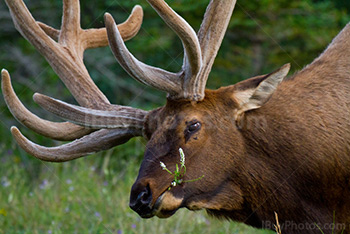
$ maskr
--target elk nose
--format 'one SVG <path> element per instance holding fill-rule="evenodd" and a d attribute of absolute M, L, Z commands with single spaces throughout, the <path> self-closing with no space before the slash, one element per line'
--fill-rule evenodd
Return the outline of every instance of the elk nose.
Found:
<path fill-rule="evenodd" d="M 149 218 L 153 216 L 152 211 L 151 203 L 152 201 L 152 194 L 149 184 L 145 186 L 140 188 L 140 186 L 133 186 L 130 197 L 130 205 L 129 203 L 130 208 L 136 212 L 143 218 Z"/>

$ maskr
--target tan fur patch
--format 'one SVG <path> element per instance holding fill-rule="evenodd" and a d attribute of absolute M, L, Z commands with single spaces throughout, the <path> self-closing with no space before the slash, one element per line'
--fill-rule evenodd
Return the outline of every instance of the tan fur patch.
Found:
<path fill-rule="evenodd" d="M 170 210 L 169 211 L 178 209 L 181 204 L 183 200 L 183 198 L 178 198 L 174 196 L 173 195 L 171 192 L 166 192 L 162 195 L 161 202 L 161 203 L 158 209 L 158 211 L 166 210 Z"/>
<path fill-rule="evenodd" d="M 222 204 L 218 202 L 212 201 L 192 201 L 194 202 L 190 202 L 190 204 L 186 207 L 191 210 L 209 209 L 218 210 L 224 209 L 228 208 L 226 207 Z"/>

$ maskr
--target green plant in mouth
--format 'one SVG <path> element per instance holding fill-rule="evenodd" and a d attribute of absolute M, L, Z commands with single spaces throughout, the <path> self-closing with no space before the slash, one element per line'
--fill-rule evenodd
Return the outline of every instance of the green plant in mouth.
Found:
<path fill-rule="evenodd" d="M 174 176 L 174 180 L 172 182 L 170 188 L 169 186 L 169 190 L 177 185 L 179 185 L 183 183 L 194 182 L 199 180 L 203 178 L 204 176 L 204 175 L 196 179 L 188 180 L 183 180 L 184 175 L 185 177 L 186 172 L 185 159 L 185 155 L 182 149 L 183 148 L 179 148 L 180 158 L 180 168 L 178 164 L 176 164 L 174 173 L 172 172 L 168 169 L 164 163 L 160 161 L 160 165 L 162 169 L 166 171 L 170 174 Z"/>

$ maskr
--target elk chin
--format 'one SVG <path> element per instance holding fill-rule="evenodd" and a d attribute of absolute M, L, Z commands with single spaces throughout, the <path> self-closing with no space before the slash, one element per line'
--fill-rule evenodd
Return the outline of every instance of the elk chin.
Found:
<path fill-rule="evenodd" d="M 159 218 L 167 218 L 173 215 L 181 206 L 183 202 L 184 198 L 184 194 L 183 189 L 179 186 L 175 186 L 177 187 L 172 187 L 171 189 L 164 192 L 157 200 L 155 204 L 155 211 L 154 215 L 155 215 Z"/>

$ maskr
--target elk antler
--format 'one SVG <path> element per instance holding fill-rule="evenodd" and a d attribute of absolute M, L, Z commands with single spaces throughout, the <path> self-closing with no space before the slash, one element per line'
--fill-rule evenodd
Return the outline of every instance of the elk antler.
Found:
<path fill-rule="evenodd" d="M 44 147 L 36 144 L 24 137 L 16 127 L 12 127 L 11 131 L 14 137 L 20 146 L 27 152 L 33 155 L 37 158 L 45 161 L 56 162 L 63 162 L 68 161 L 100 151 L 109 149 L 117 145 L 123 144 L 133 137 L 139 135 L 138 130 L 122 129 L 111 131 L 112 130 L 102 129 L 92 133 L 74 141 L 57 147 Z"/>
<path fill-rule="evenodd" d="M 85 126 L 98 129 L 105 128 L 126 128 L 130 127 L 142 130 L 144 122 L 144 116 L 148 113 L 145 111 L 136 109 L 129 107 L 114 106 L 110 106 L 108 111 L 106 107 L 104 110 L 91 109 L 73 105 L 57 100 L 41 94 L 36 93 L 34 96 L 34 101 L 49 111 L 61 117 L 61 118 L 69 120 L 74 123 Z"/>
<path fill-rule="evenodd" d="M 43 160 L 56 161 L 64 161 L 71 160 L 89 153 L 110 148 L 123 143 L 132 137 L 142 135 L 143 119 L 148 112 L 142 110 L 110 104 L 108 100 L 93 82 L 83 62 L 83 54 L 86 49 L 104 46 L 108 45 L 106 28 L 82 30 L 80 26 L 80 11 L 79 0 L 63 0 L 63 17 L 61 30 L 56 30 L 40 22 L 36 22 L 22 0 L 5 0 L 8 6 L 15 25 L 17 29 L 46 59 L 80 105 L 97 109 L 118 112 L 120 117 L 120 121 L 127 120 L 134 114 L 138 121 L 129 122 L 123 125 L 119 125 L 117 129 L 109 130 L 103 129 L 91 134 L 94 130 L 85 128 L 68 122 L 62 123 L 56 123 L 41 119 L 25 108 L 16 95 L 12 87 L 9 74 L 6 70 L 2 70 L 2 89 L 5 100 L 10 110 L 19 122 L 42 135 L 55 139 L 64 140 L 72 140 L 82 137 L 83 138 L 62 146 L 50 148 L 41 147 L 29 141 L 21 134 L 17 128 L 12 128 L 12 132 L 20 146 L 29 153 Z M 127 40 L 133 37 L 139 30 L 142 22 L 143 14 L 141 6 L 135 6 L 130 16 L 125 23 L 118 26 L 122 33 L 123 40 Z M 98 140 L 95 137 L 105 136 Z"/>
<path fill-rule="evenodd" d="M 2 79 L 1 83 L 3 95 L 6 103 L 15 118 L 24 125 L 29 128 L 40 134 L 53 139 L 60 140 L 73 140 L 78 138 L 91 132 L 91 130 L 82 127 L 68 122 L 60 123 L 53 122 L 42 119 L 37 116 L 31 112 L 22 104 L 20 100 L 15 93 L 12 86 L 9 73 L 5 69 L 2 72 Z"/>
<path fill-rule="evenodd" d="M 230 19 L 236 2 L 235 0 L 223 0 L 217 1 L 211 0 L 204 17 L 204 19 L 197 37 L 194 31 L 188 23 L 176 13 L 162 0 L 147 0 L 162 18 L 176 33 L 180 38 L 183 44 L 185 51 L 184 63 L 182 69 L 177 73 L 173 73 L 147 65 L 137 60 L 127 49 L 123 41 L 120 33 L 112 17 L 108 14 L 105 15 L 105 21 L 111 49 L 120 65 L 133 77 L 137 80 L 148 85 L 167 92 L 169 99 L 187 99 L 195 101 L 199 101 L 203 99 L 206 82 L 210 72 L 211 68 L 220 46 Z"/>

